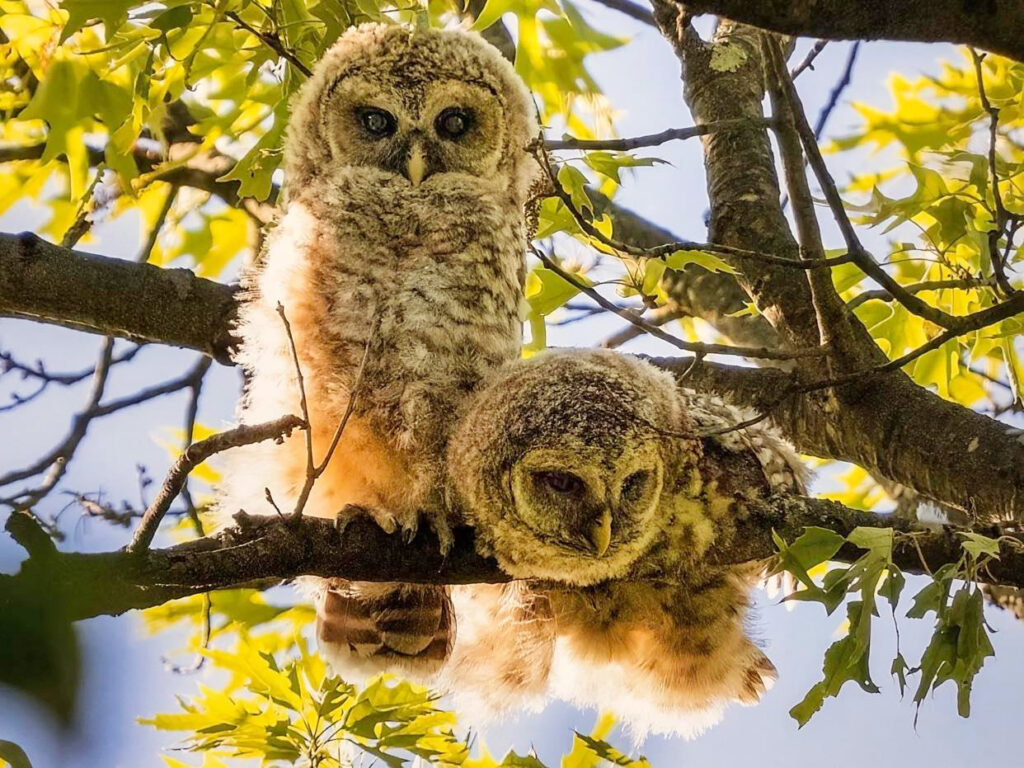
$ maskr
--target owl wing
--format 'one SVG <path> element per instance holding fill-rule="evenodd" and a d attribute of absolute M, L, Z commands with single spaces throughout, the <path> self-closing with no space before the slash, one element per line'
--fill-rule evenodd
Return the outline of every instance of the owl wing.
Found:
<path fill-rule="evenodd" d="M 740 429 L 730 429 L 736 425 L 750 420 L 756 415 L 751 411 L 728 405 L 714 396 L 683 389 L 681 393 L 687 409 L 696 423 L 699 430 L 708 435 L 704 438 L 705 446 L 715 451 L 737 454 L 746 453 L 760 465 L 764 480 L 770 493 L 785 492 L 805 494 L 809 479 L 808 469 L 793 449 L 774 428 L 762 421 Z"/>
<path fill-rule="evenodd" d="M 438 672 L 451 653 L 456 631 L 456 622 L 449 589 L 445 587 L 411 584 L 353 582 L 331 578 L 317 599 L 317 639 L 322 654 L 339 671 L 370 675 L 386 671 L 397 671 L 423 679 Z"/>

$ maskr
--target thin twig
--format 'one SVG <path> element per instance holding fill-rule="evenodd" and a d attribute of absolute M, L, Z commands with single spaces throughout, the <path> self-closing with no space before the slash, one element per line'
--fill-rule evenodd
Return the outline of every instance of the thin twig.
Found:
<path fill-rule="evenodd" d="M 928 304 L 903 288 L 874 258 L 863 246 L 846 212 L 841 196 L 822 156 L 812 129 L 807 120 L 794 85 L 785 68 L 776 66 L 776 71 L 809 163 L 813 170 L 847 246 L 848 255 L 859 268 L 883 287 L 910 312 L 948 330 L 965 333 L 985 327 L 1024 311 L 1024 292 L 1018 292 L 1012 299 L 965 316 L 954 316 Z"/>
<path fill-rule="evenodd" d="M 618 306 L 613 302 L 608 300 L 593 288 L 563 269 L 547 255 L 535 248 L 531 248 L 532 253 L 548 268 L 579 291 L 585 294 L 601 306 L 640 328 L 645 332 L 678 348 L 692 353 L 704 355 L 712 354 L 733 355 L 761 359 L 785 360 L 820 356 L 826 353 L 823 348 L 796 350 L 770 349 L 763 347 L 746 347 L 685 341 L 666 332 L 635 314 Z"/>
<path fill-rule="evenodd" d="M 65 472 L 68 464 L 86 434 L 89 425 L 94 416 L 93 412 L 103 395 L 110 368 L 114 343 L 113 337 L 106 337 L 102 344 L 98 362 L 94 371 L 91 390 L 85 406 L 73 419 L 68 433 L 58 446 L 32 465 L 23 469 L 10 472 L 0 477 L 0 486 L 8 485 L 41 473 L 49 469 L 42 482 L 37 488 L 20 492 L 0 502 L 13 506 L 17 509 L 28 509 L 48 494 L 59 481 Z"/>
<path fill-rule="evenodd" d="M 990 169 L 990 180 L 995 206 L 993 228 L 988 234 L 989 250 L 996 282 L 1006 295 L 1010 296 L 1016 292 L 1010 283 L 1005 271 L 1005 266 L 998 247 L 998 240 L 1004 233 L 1007 222 L 1007 213 L 1001 197 L 997 167 L 997 151 L 999 108 L 995 107 L 989 99 L 985 88 L 982 64 L 985 56 L 971 47 L 970 51 L 973 59 L 980 101 L 983 108 L 989 115 L 989 135 L 988 158 Z"/>
<path fill-rule="evenodd" d="M 549 179 L 554 193 L 562 202 L 585 234 L 615 251 L 637 257 L 656 258 L 664 258 L 680 250 L 710 252 L 805 270 L 823 266 L 833 266 L 848 263 L 851 259 L 849 254 L 826 258 L 819 261 L 792 259 L 719 244 L 688 241 L 677 241 L 648 248 L 618 241 L 603 234 L 578 208 L 570 195 L 561 185 L 539 141 L 533 144 L 534 153 Z"/>
<path fill-rule="evenodd" d="M 11 353 L 0 351 L 0 377 L 9 372 L 17 372 L 21 374 L 22 379 L 33 379 L 39 382 L 37 389 L 28 395 L 12 394 L 12 403 L 0 407 L 0 413 L 12 410 L 35 399 L 44 393 L 51 384 L 66 386 L 77 384 L 95 373 L 95 366 L 75 373 L 55 374 L 49 373 L 41 360 L 37 360 L 34 367 L 17 361 Z M 134 345 L 124 352 L 112 357 L 111 366 L 130 361 L 142 347 L 142 345 Z"/>
<path fill-rule="evenodd" d="M 854 65 L 862 42 L 857 41 L 851 46 L 843 72 L 830 93 L 828 100 L 819 113 L 814 128 L 814 135 L 820 140 L 827 122 L 838 103 L 843 92 L 851 83 Z"/>
<path fill-rule="evenodd" d="M 645 8 L 629 0 L 592 0 L 595 2 L 606 7 L 624 14 L 651 27 L 657 28 L 657 25 L 651 12 Z"/>
<path fill-rule="evenodd" d="M 919 283 L 904 286 L 905 290 L 913 294 L 930 291 L 953 289 L 966 289 L 991 285 L 990 281 L 983 278 L 967 278 L 965 279 L 954 279 L 923 281 Z M 893 301 L 892 295 L 883 289 L 865 291 L 850 299 L 845 306 L 851 310 L 869 301 L 875 300 L 882 301 Z"/>
<path fill-rule="evenodd" d="M 644 334 L 645 330 L 633 324 L 632 324 L 609 336 L 597 345 L 603 348 L 614 349 L 619 347 L 631 340 Z M 659 327 L 673 321 L 687 316 L 687 314 L 677 307 L 670 304 L 655 309 L 648 317 L 648 323 Z"/>
<path fill-rule="evenodd" d="M 824 49 L 827 45 L 829 41 L 824 39 L 819 39 L 813 45 L 805 57 L 791 72 L 791 76 L 794 80 L 803 72 L 808 69 L 814 70 L 814 62 L 817 57 Z"/>
<path fill-rule="evenodd" d="M 276 33 L 264 33 L 251 26 L 233 11 L 229 11 L 225 15 L 243 29 L 249 32 L 280 56 L 289 62 L 300 72 L 307 77 L 311 76 L 312 72 L 296 55 L 285 47 Z"/>
<path fill-rule="evenodd" d="M 127 548 L 129 552 L 145 551 L 150 545 L 163 518 L 180 491 L 189 473 L 200 464 L 212 456 L 226 450 L 271 439 L 280 440 L 298 428 L 308 429 L 308 424 L 298 416 L 288 415 L 272 421 L 254 425 L 244 425 L 212 436 L 189 446 L 178 458 L 168 473 L 159 492 L 144 514 L 140 524 Z"/>
<path fill-rule="evenodd" d="M 717 130 L 745 125 L 761 127 L 772 127 L 772 121 L 769 117 L 758 120 L 739 118 L 683 128 L 671 128 L 658 133 L 629 138 L 615 139 L 582 139 L 566 135 L 560 140 L 545 139 L 544 148 L 550 151 L 567 150 L 594 150 L 627 151 L 644 147 L 656 146 L 675 140 L 684 140 L 712 133 Z"/>
<path fill-rule="evenodd" d="M 310 462 L 307 466 L 306 478 L 291 516 L 294 520 L 301 518 L 303 510 L 314 485 L 326 469 L 339 443 L 355 407 L 365 368 L 375 331 L 375 326 L 366 343 L 364 350 L 343 416 L 337 426 L 331 441 L 321 463 L 312 465 L 312 456 L 310 452 Z M 311 428 L 306 432 L 312 432 Z"/>
<path fill-rule="evenodd" d="M 300 399 L 300 410 L 303 420 L 307 426 L 305 432 L 306 468 L 306 483 L 303 490 L 306 491 L 304 495 L 300 494 L 300 502 L 296 506 L 295 517 L 299 517 L 307 495 L 306 486 L 311 485 L 309 479 L 315 468 L 315 464 L 313 452 L 313 437 L 303 374 L 290 323 L 287 318 L 284 306 L 279 301 L 276 306 L 276 311 L 283 324 L 288 342 L 296 376 Z"/>
<path fill-rule="evenodd" d="M 212 359 L 202 355 L 197 363 L 193 380 L 190 385 L 191 392 L 185 415 L 184 438 L 183 450 L 187 448 L 193 441 L 198 412 L 199 400 L 206 375 L 212 363 Z M 191 495 L 187 477 L 182 487 L 181 494 L 189 518 L 197 535 L 201 537 L 205 535 L 203 524 Z"/>

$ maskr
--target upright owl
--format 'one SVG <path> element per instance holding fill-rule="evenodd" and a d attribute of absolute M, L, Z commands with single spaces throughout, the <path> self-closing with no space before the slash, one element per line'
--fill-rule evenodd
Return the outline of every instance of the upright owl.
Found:
<path fill-rule="evenodd" d="M 295 99 L 284 145 L 284 208 L 257 267 L 244 278 L 245 300 L 240 313 L 241 361 L 249 377 L 239 418 L 251 424 L 300 411 L 300 392 L 289 341 L 277 307 L 282 306 L 290 324 L 307 398 L 315 462 L 323 458 L 351 400 L 355 407 L 332 458 L 305 504 L 305 513 L 328 519 L 368 513 L 386 530 L 413 536 L 424 512 L 446 548 L 451 537 L 441 498 L 444 451 L 455 408 L 487 372 L 518 356 L 521 338 L 520 308 L 527 237 L 526 210 L 540 171 L 526 147 L 538 134 L 534 103 L 510 64 L 476 34 L 463 31 L 414 30 L 398 25 L 367 24 L 348 29 L 325 55 Z M 320 585 L 321 640 L 336 659 L 393 654 L 405 660 L 429 657 L 448 633 L 447 595 L 432 588 L 365 586 L 341 582 Z M 260 444 L 237 450 L 227 468 L 219 507 L 227 513 L 267 509 L 266 488 L 280 509 L 291 511 L 306 476 L 305 435 L 298 431 L 280 445 Z"/>
<path fill-rule="evenodd" d="M 743 629 L 749 591 L 758 573 L 755 566 L 725 568 L 713 565 L 707 554 L 732 536 L 748 502 L 778 491 L 803 491 L 803 467 L 791 449 L 766 427 L 723 432 L 747 416 L 708 397 L 680 389 L 672 377 L 637 358 L 600 350 L 563 350 L 505 365 L 470 399 L 449 443 L 449 492 L 452 502 L 476 529 L 479 551 L 495 557 L 504 571 L 525 580 L 510 586 L 482 585 L 458 589 L 454 603 L 462 628 L 448 673 L 450 688 L 499 710 L 526 698 L 553 694 L 585 704 L 611 705 L 637 728 L 692 733 L 715 721 L 727 701 L 756 702 L 774 679 L 774 667 Z"/>

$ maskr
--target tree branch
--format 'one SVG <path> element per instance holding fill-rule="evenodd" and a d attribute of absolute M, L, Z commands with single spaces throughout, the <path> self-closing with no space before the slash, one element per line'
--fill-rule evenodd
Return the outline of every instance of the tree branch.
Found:
<path fill-rule="evenodd" d="M 25 318 L 128 339 L 138 342 L 155 342 L 198 350 L 225 364 L 231 364 L 231 350 L 236 341 L 230 328 L 235 315 L 235 288 L 198 277 L 188 269 L 167 269 L 68 250 L 46 242 L 30 233 L 19 235 L 0 234 L 0 316 Z"/>
<path fill-rule="evenodd" d="M 947 42 L 971 44 L 1024 62 L 1024 10 L 1017 0 L 993 0 L 989 2 L 954 0 L 812 0 L 687 0 L 682 4 L 690 14 L 710 13 L 783 34 L 839 40 L 874 40 L 879 39 L 927 42 Z"/>
<path fill-rule="evenodd" d="M 264 586 L 305 575 L 361 581 L 393 581 L 436 584 L 498 583 L 510 581 L 493 560 L 476 555 L 472 529 L 455 529 L 455 545 L 445 558 L 433 533 L 425 530 L 407 545 L 398 534 L 387 534 L 370 520 L 356 519 L 340 535 L 331 521 L 307 517 L 294 521 L 277 516 L 256 516 L 237 515 L 239 525 L 209 537 L 167 548 L 131 553 L 122 551 L 90 554 L 36 550 L 15 576 L 0 576 L 0 601 L 43 578 L 54 600 L 66 600 L 74 621 L 101 615 L 116 615 L 203 592 L 256 584 Z M 782 496 L 756 505 L 728 544 L 708 555 L 715 564 L 726 565 L 764 559 L 775 553 L 771 530 L 788 540 L 794 540 L 807 525 L 819 525 L 845 536 L 858 526 L 908 528 L 907 522 L 844 507 L 829 500 Z M 916 538 L 929 568 L 958 560 L 962 553 L 958 539 L 950 530 L 919 534 Z M 990 566 L 993 584 L 1024 586 L 1024 557 L 1019 549 L 1005 547 L 1002 558 Z M 898 538 L 893 561 L 906 572 L 919 573 L 924 569 L 915 548 Z M 6 524 L 10 533 L 19 541 L 30 545 L 32 522 L 17 514 Z M 848 545 L 837 554 L 836 561 L 855 560 L 862 552 Z"/>

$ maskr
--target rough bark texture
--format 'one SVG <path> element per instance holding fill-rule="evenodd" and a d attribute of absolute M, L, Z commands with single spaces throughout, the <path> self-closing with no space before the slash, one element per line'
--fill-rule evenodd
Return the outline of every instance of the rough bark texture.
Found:
<path fill-rule="evenodd" d="M 366 581 L 395 581 L 438 584 L 499 583 L 510 580 L 493 561 L 475 554 L 472 529 L 457 528 L 453 550 L 442 558 L 435 536 L 426 531 L 408 545 L 397 534 L 389 535 L 369 520 L 355 520 L 341 536 L 328 521 L 308 517 L 295 522 L 277 516 L 241 518 L 242 525 L 212 536 L 168 548 L 140 552 L 62 553 L 55 550 L 44 532 L 33 533 L 32 524 L 24 515 L 12 515 L 6 527 L 31 554 L 14 576 L 0 576 L 0 610 L 44 579 L 49 595 L 66 606 L 72 621 L 103 615 L 115 615 L 207 591 L 257 584 L 264 586 L 306 575 Z M 789 497 L 770 500 L 755 508 L 726 548 L 713 551 L 709 556 L 719 564 L 743 563 L 771 557 L 775 552 L 771 531 L 792 542 L 807 526 L 818 525 L 845 536 L 858 526 L 907 528 L 906 523 L 852 509 L 824 499 Z M 959 538 L 949 530 L 916 535 L 925 562 L 910 543 L 897 539 L 893 562 L 908 573 L 921 573 L 958 560 L 962 554 Z M 1019 549 L 1005 548 L 1000 560 L 992 563 L 985 577 L 998 585 L 1024 586 L 1024 556 Z M 853 561 L 864 552 L 847 545 L 835 556 L 838 561 Z"/>
<path fill-rule="evenodd" d="M 230 350 L 233 342 L 229 327 L 235 312 L 234 290 L 228 286 L 198 277 L 188 269 L 168 269 L 68 250 L 46 242 L 31 233 L 19 235 L 0 234 L 0 316 L 20 317 L 143 342 L 155 342 L 198 350 L 225 364 L 230 364 Z"/>
<path fill-rule="evenodd" d="M 772 418 L 801 451 L 828 458 L 844 459 L 910 487 L 928 497 L 969 511 L 986 521 L 1024 517 L 1024 446 L 1014 429 L 937 397 L 898 372 L 864 376 L 842 387 L 795 393 L 778 402 L 786 386 L 804 387 L 820 379 L 869 369 L 885 359 L 865 329 L 845 307 L 827 281 L 816 281 L 813 296 L 809 284 L 811 272 L 733 260 L 743 274 L 739 281 L 788 344 L 814 344 L 821 338 L 832 344 L 826 365 L 799 366 L 791 379 L 783 372 L 742 372 L 724 366 L 698 365 L 688 377 L 690 383 L 717 391 L 735 402 L 760 408 L 773 404 Z M 774 159 L 765 129 L 751 127 L 717 132 L 703 137 L 714 241 L 794 257 L 800 253 L 781 209 Z M 729 21 L 721 23 L 712 42 L 701 41 L 671 0 L 655 2 L 655 18 L 680 59 L 685 97 L 697 124 L 741 118 L 761 119 L 765 79 L 762 52 L 764 33 Z M 810 255 L 821 243 L 807 242 L 803 251 Z M 786 150 L 785 126 L 779 142 Z"/>
<path fill-rule="evenodd" d="M 682 5 L 692 14 L 711 13 L 784 34 L 830 39 L 893 40 L 965 43 L 1024 61 L 1024 4 L 1019 0 L 686 0 Z"/>

